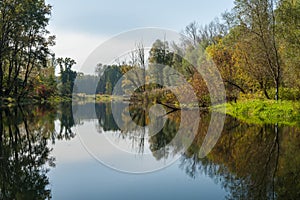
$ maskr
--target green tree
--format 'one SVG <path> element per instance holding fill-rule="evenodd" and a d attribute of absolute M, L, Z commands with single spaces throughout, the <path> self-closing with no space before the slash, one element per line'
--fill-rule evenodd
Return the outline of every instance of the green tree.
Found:
<path fill-rule="evenodd" d="M 159 40 L 156 40 L 153 44 L 151 50 L 150 49 L 149 66 L 149 70 L 152 75 L 151 79 L 152 77 L 156 82 L 160 84 L 156 85 L 160 88 L 163 86 L 166 81 L 169 82 L 169 77 L 164 76 L 164 69 L 166 66 L 171 67 L 173 64 L 173 53 L 170 51 L 168 42 Z"/>
<path fill-rule="evenodd" d="M 98 83 L 98 77 L 93 75 L 85 75 L 81 73 L 78 73 L 77 76 L 75 84 L 75 90 L 72 92 L 80 93 L 91 94 L 95 94 L 97 85 Z"/>
<path fill-rule="evenodd" d="M 285 76 L 283 80 L 285 84 L 285 86 L 293 88 L 295 87 L 299 88 L 300 84 L 299 80 L 300 80 L 300 37 L 300 0 L 280 0 L 276 11 L 277 21 L 278 36 L 280 39 L 280 54 L 284 60 L 284 67 L 283 72 L 284 76 Z"/>
<path fill-rule="evenodd" d="M 76 64 L 76 63 L 73 59 L 69 58 L 58 58 L 56 61 L 60 68 L 60 78 L 59 76 L 60 82 L 59 89 L 61 95 L 71 97 L 74 88 L 74 84 L 77 74 L 77 72 L 76 72 L 71 69 L 74 64 Z"/>
<path fill-rule="evenodd" d="M 257 52 L 261 53 L 255 58 L 260 61 L 261 59 L 260 68 L 264 68 L 264 70 L 272 79 L 274 84 L 275 90 L 275 99 L 278 100 L 279 98 L 279 88 L 282 81 L 282 62 L 281 58 L 279 54 L 279 44 L 277 36 L 276 25 L 276 18 L 274 10 L 275 9 L 276 1 L 272 0 L 235 0 L 235 6 L 233 10 L 233 14 L 236 21 L 237 26 L 243 27 L 239 31 L 243 31 L 244 39 L 252 40 L 253 42 L 251 46 L 252 48 L 248 50 L 249 53 L 253 53 Z"/>
<path fill-rule="evenodd" d="M 98 94 L 112 94 L 115 86 L 119 80 L 122 76 L 122 66 L 112 65 L 106 66 L 108 65 L 101 66 L 103 65 L 99 65 L 97 70 L 100 72 L 101 70 L 101 74 L 99 74 L 100 78 L 97 85 L 96 92 Z M 118 91 L 118 94 L 122 94 L 123 93 L 122 91 Z M 103 69 L 98 69 L 101 68 Z"/>
<path fill-rule="evenodd" d="M 50 54 L 49 50 L 49 46 L 54 45 L 54 36 L 47 37 L 48 33 L 47 27 L 51 11 L 51 6 L 46 4 L 44 0 L 2 0 L 0 3 L 0 97 L 14 97 L 20 99 L 27 95 L 29 91 L 33 89 L 32 84 L 35 77 L 40 68 L 47 67 L 47 60 Z"/>

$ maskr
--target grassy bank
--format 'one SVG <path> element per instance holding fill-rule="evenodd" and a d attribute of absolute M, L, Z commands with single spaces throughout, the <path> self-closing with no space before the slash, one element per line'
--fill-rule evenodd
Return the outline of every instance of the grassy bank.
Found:
<path fill-rule="evenodd" d="M 292 101 L 280 101 L 276 102 L 275 100 L 266 100 L 250 99 L 246 100 L 243 100 L 236 103 L 228 103 L 216 106 L 211 109 L 215 111 L 220 111 L 226 106 L 226 114 L 230 115 L 248 123 L 262 124 L 266 123 L 270 124 L 274 124 L 279 123 L 277 124 L 292 125 L 300 125 L 300 102 Z"/>

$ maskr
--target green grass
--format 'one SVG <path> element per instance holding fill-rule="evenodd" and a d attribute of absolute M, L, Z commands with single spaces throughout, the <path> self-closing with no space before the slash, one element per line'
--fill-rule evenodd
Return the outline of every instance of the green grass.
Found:
<path fill-rule="evenodd" d="M 224 107 L 226 107 L 226 114 L 230 115 L 248 123 L 261 124 L 277 124 L 275 123 L 286 125 L 300 125 L 300 102 L 283 100 L 284 101 L 266 100 L 250 99 L 248 100 L 239 101 L 236 103 L 228 103 L 220 105 L 215 106 L 211 108 L 213 111 L 224 112 Z"/>
<path fill-rule="evenodd" d="M 50 98 L 45 101 L 47 102 L 56 104 L 54 103 L 67 102 L 73 101 L 72 100 L 72 98 L 70 97 L 54 96 L 52 97 L 50 97 Z"/>
<path fill-rule="evenodd" d="M 101 95 L 97 94 L 96 97 L 96 102 L 106 102 L 117 101 L 121 101 L 125 100 L 125 97 L 121 96 L 105 95 Z"/>

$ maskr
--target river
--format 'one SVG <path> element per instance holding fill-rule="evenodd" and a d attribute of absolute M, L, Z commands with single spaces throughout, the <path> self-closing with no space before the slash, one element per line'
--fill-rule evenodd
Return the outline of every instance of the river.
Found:
<path fill-rule="evenodd" d="M 30 105 L 21 107 L 1 108 L 0 121 L 0 131 L 1 135 L 0 148 L 0 199 L 150 199 L 297 199 L 300 194 L 300 128 L 296 126 L 286 126 L 274 124 L 248 124 L 226 115 L 223 131 L 207 156 L 202 157 L 201 148 L 210 125 L 212 113 L 206 111 L 180 110 L 164 114 L 156 134 L 151 136 L 148 126 L 152 119 L 142 108 L 132 106 L 128 109 L 123 102 L 113 102 L 111 103 L 89 103 L 81 104 L 63 103 L 57 106 L 43 105 Z M 196 132 L 192 133 L 192 124 L 196 118 L 200 118 Z M 183 134 L 174 141 L 180 128 Z M 115 108 L 119 116 L 113 116 Z M 129 110 L 130 117 L 125 114 Z M 185 150 L 184 144 L 189 144 Z"/>

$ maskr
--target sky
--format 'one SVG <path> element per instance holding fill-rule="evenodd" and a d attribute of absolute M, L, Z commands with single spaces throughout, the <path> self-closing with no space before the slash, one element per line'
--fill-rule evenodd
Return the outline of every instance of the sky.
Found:
<path fill-rule="evenodd" d="M 108 1 L 100 0 L 46 0 L 52 7 L 52 14 L 48 28 L 52 35 L 56 35 L 56 44 L 52 49 L 55 53 L 57 57 L 72 57 L 77 63 L 74 69 L 80 70 L 81 66 L 94 49 L 95 49 L 102 43 L 108 39 L 118 34 L 134 29 L 146 27 L 156 27 L 166 29 L 170 29 L 180 33 L 188 24 L 194 21 L 201 25 L 207 24 L 215 18 L 220 16 L 224 11 L 229 10 L 233 7 L 233 0 L 188 0 L 184 1 L 180 0 L 122 0 L 112 0 Z"/>

